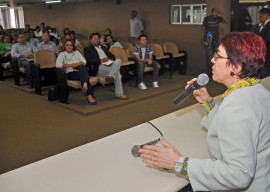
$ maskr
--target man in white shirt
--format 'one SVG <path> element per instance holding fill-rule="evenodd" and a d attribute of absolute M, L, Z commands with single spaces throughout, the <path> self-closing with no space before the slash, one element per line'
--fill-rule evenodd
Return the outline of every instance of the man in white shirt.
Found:
<path fill-rule="evenodd" d="M 86 66 L 90 69 L 89 70 L 91 76 L 98 76 L 106 78 L 104 80 L 106 84 L 114 83 L 115 87 L 115 97 L 118 99 L 123 100 L 127 100 L 128 98 L 124 93 L 121 78 L 120 69 L 121 65 L 121 61 L 120 59 L 116 59 L 115 57 L 106 47 L 100 46 L 100 34 L 96 32 L 97 33 L 94 33 L 90 34 L 89 38 L 91 43 L 89 46 L 84 49 L 84 56 L 87 62 Z"/>
<path fill-rule="evenodd" d="M 144 29 L 143 25 L 141 20 L 140 20 L 136 17 L 137 15 L 137 11 L 133 10 L 131 12 L 130 27 L 130 37 L 134 37 L 138 38 L 142 33 L 142 32 Z"/>

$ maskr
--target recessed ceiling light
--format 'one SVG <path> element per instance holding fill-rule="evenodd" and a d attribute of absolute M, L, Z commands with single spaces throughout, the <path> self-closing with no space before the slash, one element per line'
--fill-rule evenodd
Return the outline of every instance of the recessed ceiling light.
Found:
<path fill-rule="evenodd" d="M 52 0 L 50 1 L 46 1 L 47 4 L 52 3 L 60 3 L 62 1 L 60 0 Z"/>

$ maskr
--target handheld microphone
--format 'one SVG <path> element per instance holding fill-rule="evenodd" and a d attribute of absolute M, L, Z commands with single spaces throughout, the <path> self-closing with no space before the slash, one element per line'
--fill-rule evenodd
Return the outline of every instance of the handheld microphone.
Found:
<path fill-rule="evenodd" d="M 132 155 L 135 157 L 140 157 L 139 149 L 140 151 L 141 147 L 142 149 L 144 145 L 154 145 L 159 142 L 160 139 L 156 139 L 156 140 L 151 141 L 147 143 L 140 145 L 135 145 L 131 150 Z"/>
<path fill-rule="evenodd" d="M 186 89 L 173 100 L 173 104 L 178 105 L 180 104 L 195 90 L 202 86 L 206 85 L 209 81 L 209 79 L 208 75 L 203 73 L 198 76 L 196 81 Z"/>

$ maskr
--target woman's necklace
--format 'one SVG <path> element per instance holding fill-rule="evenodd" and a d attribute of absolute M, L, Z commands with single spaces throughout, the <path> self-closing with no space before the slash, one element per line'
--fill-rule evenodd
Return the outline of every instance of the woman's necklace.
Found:
<path fill-rule="evenodd" d="M 235 83 L 225 91 L 225 93 L 221 95 L 221 100 L 222 100 L 233 91 L 237 89 L 247 87 L 252 86 L 260 82 L 260 80 L 254 77 L 252 78 L 247 78 L 243 79 L 238 82 Z"/>
<path fill-rule="evenodd" d="M 74 56 L 74 52 L 71 53 L 73 54 L 69 53 L 66 52 L 65 55 L 65 60 L 68 61 L 72 60 L 72 59 Z"/>

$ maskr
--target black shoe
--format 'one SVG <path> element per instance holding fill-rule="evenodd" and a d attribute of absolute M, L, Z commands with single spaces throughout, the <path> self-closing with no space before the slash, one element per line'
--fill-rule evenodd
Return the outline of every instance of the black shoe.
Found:
<path fill-rule="evenodd" d="M 110 84 L 114 82 L 114 78 L 112 76 L 109 76 L 105 77 L 105 80 L 106 84 Z"/>

